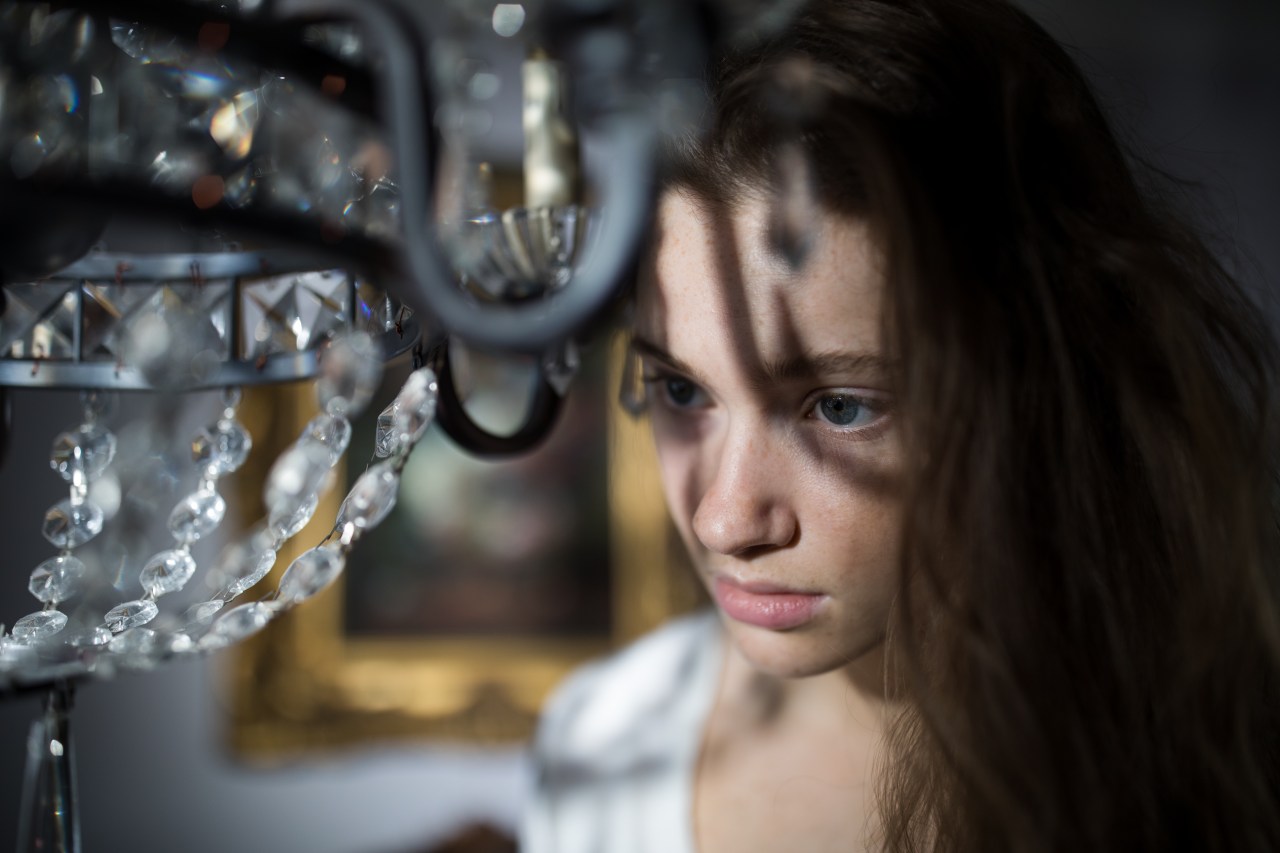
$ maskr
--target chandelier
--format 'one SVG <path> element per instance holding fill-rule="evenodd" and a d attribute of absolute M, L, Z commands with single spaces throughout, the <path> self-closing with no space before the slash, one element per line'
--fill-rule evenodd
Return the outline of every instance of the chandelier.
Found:
<path fill-rule="evenodd" d="M 647 227 L 662 136 L 692 128 L 704 105 L 698 79 L 711 47 L 778 26 L 795 2 L 551 0 L 513 4 L 460 0 L 429 5 L 387 0 L 113 0 L 109 3 L 2 0 L 0 20 L 0 386 L 78 391 L 83 417 L 51 438 L 50 467 L 68 491 L 39 521 L 50 555 L 30 571 L 28 604 L 0 617 L 0 693 L 44 692 L 47 712 L 35 728 L 20 849 L 79 850 L 67 717 L 75 684 L 227 647 L 328 586 L 342 572 L 349 552 L 393 508 L 407 456 L 433 420 L 463 449 L 490 457 L 524 452 L 546 437 L 573 379 L 580 343 L 615 298 Z M 197 390 L 220 395 L 213 416 L 190 433 L 192 489 L 163 512 L 161 532 L 114 505 L 123 481 L 147 476 L 147 456 L 122 451 L 117 426 L 136 394 L 165 399 L 158 412 L 179 412 Z M 313 380 L 320 412 L 275 462 L 262 485 L 265 516 L 247 530 L 218 536 L 228 505 L 218 483 L 243 463 L 255 441 L 237 417 L 241 387 Z M 409 380 L 378 419 L 375 459 L 342 502 L 328 537 L 290 563 L 272 590 L 261 589 L 282 546 L 309 522 L 351 438 L 350 419 L 368 404 L 387 358 L 412 358 Z M 456 344 L 535 359 L 539 372 L 522 425 L 510 435 L 494 435 L 469 419 L 452 378 L 450 350 Z M 523 175 L 523 203 L 497 206 L 492 190 L 496 169 Z M 217 538 L 227 543 L 215 557 L 204 550 Z"/>

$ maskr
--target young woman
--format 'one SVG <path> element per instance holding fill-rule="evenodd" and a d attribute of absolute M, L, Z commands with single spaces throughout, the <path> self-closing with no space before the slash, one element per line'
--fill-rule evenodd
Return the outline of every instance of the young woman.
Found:
<path fill-rule="evenodd" d="M 569 680 L 549 707 L 535 750 L 539 779 L 524 838 L 526 853 L 913 850 L 1280 850 L 1280 578 L 1276 567 L 1274 345 L 1251 304 L 1195 236 L 1136 179 L 1081 75 L 1060 47 L 1024 14 L 1001 0 L 819 0 L 777 39 L 719 62 L 711 81 L 714 114 L 708 134 L 677 151 L 639 278 L 634 337 L 669 508 L 716 608 L 677 622 Z"/>

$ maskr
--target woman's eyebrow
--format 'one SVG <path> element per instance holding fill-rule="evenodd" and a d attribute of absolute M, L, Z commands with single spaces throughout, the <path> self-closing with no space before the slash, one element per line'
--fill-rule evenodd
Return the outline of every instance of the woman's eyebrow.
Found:
<path fill-rule="evenodd" d="M 634 334 L 631 341 L 631 348 L 641 356 L 661 362 L 667 367 L 674 371 L 697 381 L 702 381 L 699 372 L 692 367 L 653 342 Z"/>
<path fill-rule="evenodd" d="M 833 374 L 858 373 L 880 378 L 888 372 L 889 363 L 877 353 L 836 351 L 815 354 L 803 354 L 763 362 L 762 371 L 765 378 L 771 381 L 816 377 Z"/>

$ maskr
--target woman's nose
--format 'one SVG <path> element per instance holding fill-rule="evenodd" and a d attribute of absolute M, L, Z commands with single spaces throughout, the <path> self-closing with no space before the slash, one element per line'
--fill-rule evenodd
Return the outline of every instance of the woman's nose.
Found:
<path fill-rule="evenodd" d="M 787 497 L 793 474 L 787 470 L 782 454 L 754 431 L 729 429 L 710 453 L 706 474 L 709 478 L 698 502 L 692 520 L 693 531 L 702 544 L 710 550 L 724 555 L 743 556 L 753 551 L 786 546 L 794 540 L 798 530 L 797 518 Z"/>

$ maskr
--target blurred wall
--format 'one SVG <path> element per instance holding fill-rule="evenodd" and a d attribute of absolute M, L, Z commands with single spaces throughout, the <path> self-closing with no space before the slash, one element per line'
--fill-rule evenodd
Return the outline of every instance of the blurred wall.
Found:
<path fill-rule="evenodd" d="M 154 853 L 274 850 L 326 853 L 375 853 L 422 850 L 463 823 L 482 818 L 510 827 L 518 811 L 525 769 L 519 751 L 487 752 L 417 746 L 343 754 L 270 771 L 237 766 L 221 748 L 222 709 L 216 658 L 82 689 L 75 715 L 85 847 L 90 851 Z M 1254 286 L 1269 291 L 1280 281 L 1280 28 L 1280 4 L 1270 0 L 1024 0 L 1023 5 L 1078 54 L 1122 128 L 1144 157 L 1204 187 L 1198 214 L 1230 266 Z M 0 597 L 7 620 L 27 612 L 26 577 L 51 552 L 38 533 L 40 512 L 66 492 L 44 461 L 53 433 L 77 420 L 77 406 L 48 394 L 23 394 L 14 401 L 14 444 L 0 473 L 0 509 L 7 567 L 0 575 Z M 0 703 L 0 850 L 14 839 L 26 730 L 39 708 L 33 700 Z"/>

